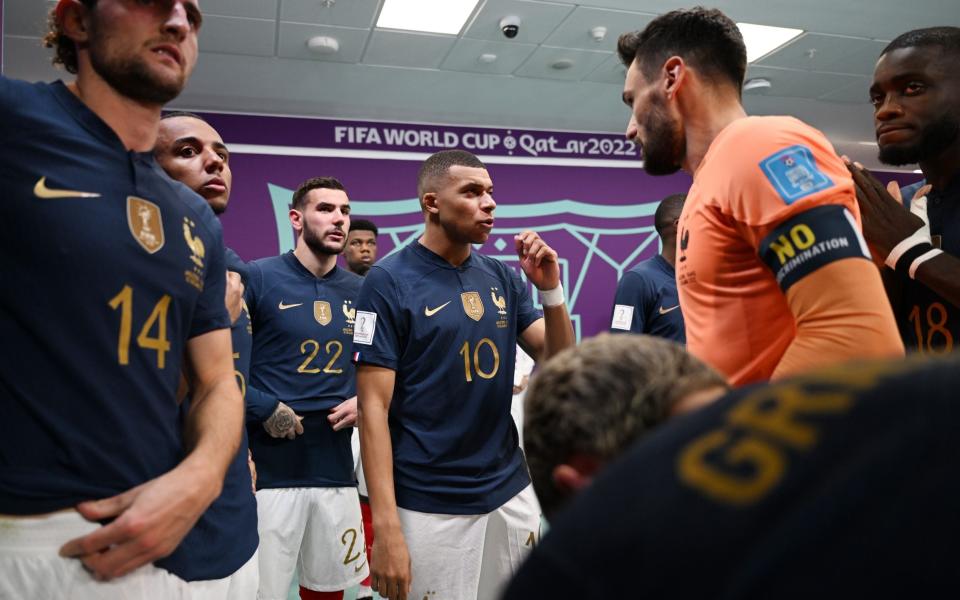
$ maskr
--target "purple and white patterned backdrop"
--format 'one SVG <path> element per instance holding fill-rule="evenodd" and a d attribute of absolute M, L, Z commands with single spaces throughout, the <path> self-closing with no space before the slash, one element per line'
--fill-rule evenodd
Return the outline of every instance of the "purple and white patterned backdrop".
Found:
<path fill-rule="evenodd" d="M 226 242 L 246 260 L 277 254 L 292 247 L 293 235 L 286 216 L 292 190 L 309 177 L 328 175 L 338 177 L 348 189 L 354 216 L 372 219 L 380 227 L 379 252 L 380 258 L 418 237 L 423 225 L 415 190 L 417 170 L 424 157 L 437 150 L 460 146 L 474 151 L 486 163 L 494 181 L 497 223 L 493 233 L 479 251 L 517 266 L 512 236 L 526 227 L 538 231 L 561 255 L 564 285 L 578 336 L 588 336 L 607 329 L 616 282 L 625 270 L 658 252 L 658 241 L 651 218 L 659 200 L 669 194 L 686 191 L 691 181 L 685 174 L 654 178 L 643 173 L 635 147 L 617 135 L 459 127 L 219 114 L 205 115 L 231 148 L 234 186 L 230 207 L 223 219 Z"/>

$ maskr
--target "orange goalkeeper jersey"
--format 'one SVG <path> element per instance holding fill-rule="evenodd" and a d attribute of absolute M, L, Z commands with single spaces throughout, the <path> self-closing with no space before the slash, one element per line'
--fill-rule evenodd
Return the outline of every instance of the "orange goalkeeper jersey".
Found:
<path fill-rule="evenodd" d="M 797 324 L 788 299 L 788 289 L 797 281 L 832 262 L 848 258 L 870 258 L 860 230 L 860 216 L 851 175 L 822 133 L 791 117 L 747 117 L 731 123 L 714 139 L 696 173 L 680 218 L 676 269 L 680 301 L 685 320 L 688 350 L 727 376 L 734 385 L 769 379 L 796 336 Z M 850 357 L 849 346 L 833 355 L 828 342 L 823 349 L 803 350 L 798 362 L 820 363 Z M 876 286 L 872 284 L 873 273 L 857 268 L 857 279 L 868 279 L 870 293 L 880 290 L 875 316 L 890 311 L 876 272 Z M 795 371 L 798 356 L 791 356 L 791 369 Z M 847 313 L 847 324 L 857 320 Z M 852 288 L 850 294 L 864 293 Z"/>

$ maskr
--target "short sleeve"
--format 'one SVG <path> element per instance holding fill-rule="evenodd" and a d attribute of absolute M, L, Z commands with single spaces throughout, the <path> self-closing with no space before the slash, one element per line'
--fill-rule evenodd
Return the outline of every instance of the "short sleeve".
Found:
<path fill-rule="evenodd" d="M 226 266 L 227 270 L 235 272 L 239 274 L 244 285 L 248 285 L 249 274 L 247 265 L 236 252 L 229 248 L 225 248 L 225 254 Z"/>
<path fill-rule="evenodd" d="M 711 175 L 711 179 L 722 179 L 726 192 L 715 197 L 722 211 L 734 219 L 754 248 L 759 248 L 760 241 L 777 225 L 811 208 L 826 205 L 839 205 L 849 210 L 859 224 L 860 217 L 852 177 L 830 143 L 822 133 L 795 119 L 777 117 L 771 118 L 748 119 L 729 138 L 725 136 L 723 147 L 718 149 L 730 157 L 716 157 L 721 161 Z"/>
<path fill-rule="evenodd" d="M 511 268 L 505 267 L 510 278 L 510 284 L 514 290 L 517 301 L 517 330 L 518 334 L 523 332 L 533 323 L 543 317 L 542 313 L 534 307 L 528 286 L 524 283 L 520 276 Z"/>
<path fill-rule="evenodd" d="M 203 230 L 210 233 L 203 239 L 206 249 L 206 260 L 203 289 L 195 307 L 188 337 L 192 338 L 217 329 L 229 329 L 231 324 L 225 303 L 226 277 L 226 265 L 221 226 L 211 212 L 208 219 L 205 215 L 200 215 L 200 219 L 203 223 Z"/>
<path fill-rule="evenodd" d="M 405 321 L 395 283 L 390 275 L 382 268 L 375 266 L 366 274 L 357 299 L 353 343 L 353 359 L 356 364 L 370 364 L 396 370 L 403 351 L 402 343 L 410 326 Z"/>
<path fill-rule="evenodd" d="M 631 271 L 624 274 L 617 287 L 611 320 L 610 331 L 614 333 L 623 332 L 644 333 L 646 319 L 649 309 L 648 303 L 651 296 L 651 287 L 649 281 L 636 272 Z"/>

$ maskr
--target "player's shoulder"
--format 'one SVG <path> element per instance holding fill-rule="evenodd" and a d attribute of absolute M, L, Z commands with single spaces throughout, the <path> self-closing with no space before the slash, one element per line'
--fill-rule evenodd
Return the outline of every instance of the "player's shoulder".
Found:
<path fill-rule="evenodd" d="M 792 117 L 749 117 L 736 121 L 722 131 L 704 159 L 703 172 L 696 175 L 696 192 L 690 192 L 739 221 L 752 226 L 760 226 L 779 222 L 790 215 L 820 204 L 842 204 L 854 211 L 855 199 L 851 176 L 828 140 L 819 131 Z"/>
<path fill-rule="evenodd" d="M 338 266 L 336 269 L 336 275 L 338 283 L 354 293 L 358 292 L 364 281 L 364 277 L 356 274 L 347 269 Z"/>
<path fill-rule="evenodd" d="M 0 109 L 4 116 L 0 121 L 0 132 L 4 137 L 21 133 L 28 123 L 31 129 L 52 127 L 56 123 L 63 123 L 65 115 L 53 105 L 56 101 L 53 91 L 55 85 L 63 84 L 32 83 L 0 76 Z"/>
<path fill-rule="evenodd" d="M 474 260 L 474 267 L 487 274 L 492 278 L 506 282 L 519 277 L 516 271 L 506 263 L 501 260 L 493 258 L 478 252 L 474 252 L 472 256 Z"/>

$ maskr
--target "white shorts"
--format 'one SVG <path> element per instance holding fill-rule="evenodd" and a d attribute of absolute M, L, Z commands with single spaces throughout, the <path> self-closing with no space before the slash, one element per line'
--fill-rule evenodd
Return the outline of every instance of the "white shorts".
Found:
<path fill-rule="evenodd" d="M 259 562 L 258 551 L 255 551 L 251 558 L 241 567 L 231 575 L 223 579 L 215 580 L 194 581 L 189 583 L 190 588 L 195 591 L 193 598 L 202 598 L 206 600 L 256 600 L 259 586 Z"/>
<path fill-rule="evenodd" d="M 287 600 L 295 568 L 299 571 L 300 585 L 312 590 L 329 592 L 343 590 L 357 584 L 367 576 L 369 570 L 364 549 L 364 538 L 359 500 L 356 489 L 351 487 L 333 488 L 291 488 L 259 490 L 256 495 L 258 505 L 260 573 L 259 599 L 264 600 Z"/>
<path fill-rule="evenodd" d="M 360 452 L 360 447 L 359 428 L 355 427 L 351 437 L 351 442 L 355 468 L 355 473 L 358 483 L 358 493 L 362 496 L 366 497 L 368 494 L 362 464 Z"/>
<path fill-rule="evenodd" d="M 482 515 L 453 515 L 424 513 L 398 508 L 401 525 L 412 563 L 412 590 L 409 598 L 439 600 L 490 600 L 499 598 L 504 587 L 539 541 L 541 511 L 532 487 L 528 485 L 525 489 L 493 512 Z"/>
<path fill-rule="evenodd" d="M 59 549 L 65 542 L 98 529 L 101 525 L 84 520 L 76 511 L 69 510 L 38 517 L 0 517 L 0 600 L 42 599 L 47 600 L 166 600 L 172 598 L 191 600 L 225 600 L 229 598 L 253 598 L 248 587 L 245 596 L 228 596 L 231 578 L 189 583 L 163 569 L 147 564 L 126 575 L 107 582 L 97 582 L 78 559 L 61 558 L 58 554 Z"/>

